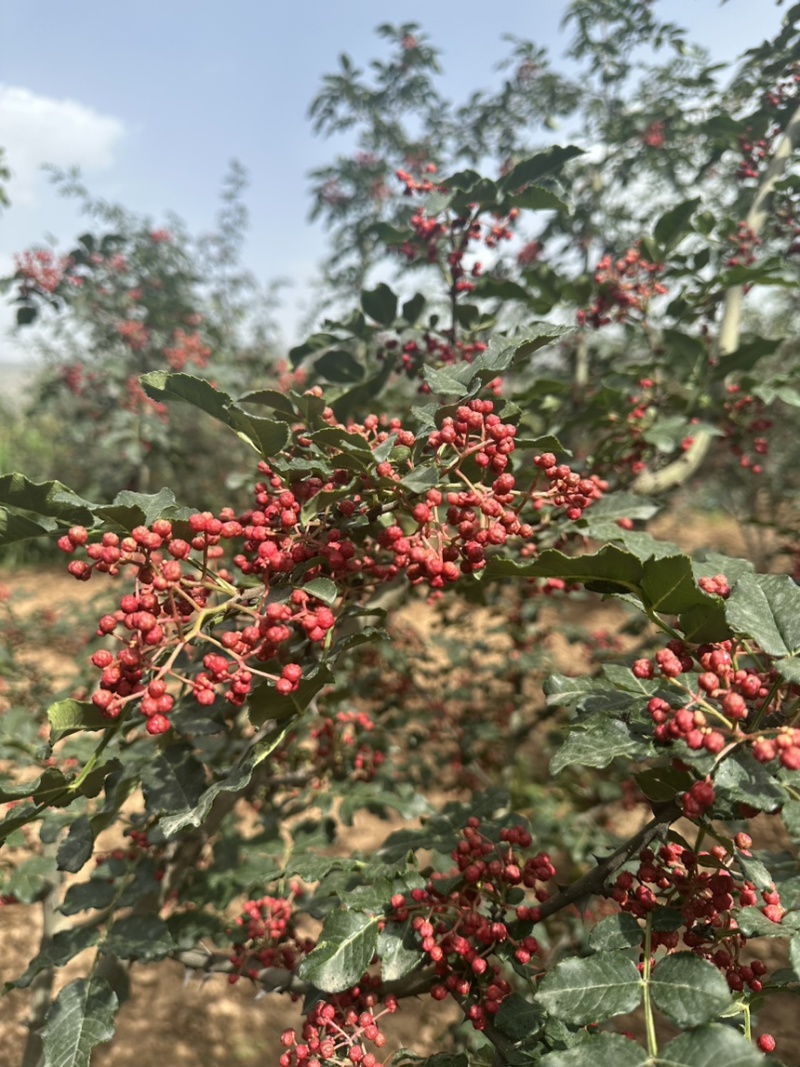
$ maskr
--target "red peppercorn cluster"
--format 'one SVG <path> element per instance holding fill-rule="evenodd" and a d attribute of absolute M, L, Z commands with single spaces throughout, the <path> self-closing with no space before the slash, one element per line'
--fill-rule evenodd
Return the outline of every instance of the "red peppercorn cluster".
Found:
<path fill-rule="evenodd" d="M 536 552 L 536 536 L 551 523 L 553 509 L 575 521 L 608 486 L 595 476 L 582 477 L 550 453 L 535 456 L 528 484 L 520 487 L 510 469 L 517 427 L 496 414 L 492 400 L 473 399 L 446 417 L 427 441 L 441 481 L 457 490 L 407 490 L 403 479 L 414 471 L 411 450 L 417 439 L 396 420 L 384 422 L 372 414 L 361 424 L 340 425 L 327 407 L 319 415 L 324 426 L 338 431 L 333 444 L 321 446 L 303 424 L 295 427 L 294 455 L 327 446 L 334 466 L 328 481 L 314 474 L 290 483 L 268 463 L 260 462 L 253 507 L 238 516 L 231 508 L 194 514 L 179 525 L 163 518 L 135 528 L 127 538 L 107 531 L 95 542 L 84 527 L 73 526 L 58 542 L 61 551 L 86 557 L 69 562 L 69 573 L 83 581 L 96 572 L 132 578 L 133 586 L 99 622 L 98 634 L 109 641 L 93 655 L 92 663 L 102 674 L 93 702 L 108 719 L 116 719 L 130 704 L 138 705 L 150 734 L 166 733 L 177 694 L 190 693 L 200 706 L 213 706 L 221 695 L 234 708 L 242 706 L 256 683 L 267 681 L 286 697 L 297 690 L 303 676 L 302 658 L 330 645 L 339 592 L 355 585 L 373 587 L 403 573 L 412 584 L 425 583 L 435 591 L 485 567 L 488 555 L 514 537 L 522 541 L 523 555 Z M 387 444 L 396 448 L 370 470 L 335 466 L 343 433 L 352 437 L 360 455 Z M 324 603 L 309 584 L 319 577 L 335 582 Z M 322 493 L 333 497 L 316 512 L 306 506 Z M 229 551 L 233 570 L 224 566 Z"/>
<path fill-rule="evenodd" d="M 747 469 L 758 476 L 763 470 L 759 459 L 769 453 L 769 443 L 764 434 L 772 427 L 772 420 L 765 417 L 766 406 L 760 399 L 748 394 L 741 395 L 741 386 L 733 384 L 726 387 L 727 398 L 724 404 L 724 416 L 720 426 L 734 456 L 738 457 L 740 468 Z"/>
<path fill-rule="evenodd" d="M 645 261 L 636 247 L 630 249 L 620 258 L 615 261 L 611 255 L 604 256 L 597 265 L 594 278 L 599 291 L 590 309 L 577 312 L 578 325 L 590 324 L 593 328 L 599 328 L 613 322 L 619 323 L 631 320 L 633 313 L 638 312 L 646 316 L 652 297 L 666 294 L 667 288 L 657 281 L 657 277 L 663 270 L 663 266 Z"/>
<path fill-rule="evenodd" d="M 72 265 L 71 257 L 58 257 L 51 249 L 39 249 L 15 255 L 14 264 L 16 277 L 20 282 L 19 293 L 22 298 L 28 298 L 33 291 L 50 295 L 58 289 L 66 273 Z"/>
<path fill-rule="evenodd" d="M 152 861 L 156 865 L 153 871 L 153 876 L 156 881 L 162 881 L 165 872 L 161 864 L 165 853 L 164 844 L 150 841 L 147 831 L 132 828 L 125 831 L 124 836 L 128 838 L 130 843 L 124 847 L 116 848 L 108 852 L 95 855 L 94 860 L 98 867 L 111 861 L 125 864 L 126 871 L 146 860 Z M 122 872 L 117 869 L 109 880 L 113 884 Z"/>
<path fill-rule="evenodd" d="M 718 844 L 709 851 L 696 852 L 681 844 L 671 842 L 663 845 L 656 853 L 650 847 L 640 852 L 635 870 L 623 870 L 617 877 L 609 895 L 623 910 L 641 920 L 658 908 L 668 908 L 680 914 L 681 926 L 668 931 L 653 929 L 652 948 L 664 947 L 670 953 L 683 947 L 720 968 L 733 991 L 760 992 L 767 967 L 760 959 L 746 964 L 740 957 L 747 940 L 739 930 L 735 915 L 739 908 L 757 906 L 760 897 L 753 884 L 742 877 L 732 866 L 735 861 L 733 849 Z M 773 922 L 779 923 L 784 913 L 774 887 L 761 892 L 761 912 Z M 752 842 L 747 833 L 736 834 L 733 845 L 746 854 Z"/>
<path fill-rule="evenodd" d="M 314 940 L 300 935 L 296 928 L 293 903 L 293 898 L 280 898 L 265 896 L 260 899 L 247 901 L 244 906 L 242 915 L 235 920 L 236 930 L 230 932 L 235 945 L 230 959 L 237 972 L 228 976 L 231 985 L 243 976 L 257 982 L 259 973 L 262 969 L 273 967 L 284 969 L 294 973 L 300 962 L 315 946 Z"/>
<path fill-rule="evenodd" d="M 653 660 L 641 658 L 632 665 L 632 673 L 639 679 L 665 678 L 680 695 L 683 703 L 677 708 L 660 696 L 653 696 L 646 706 L 655 725 L 654 739 L 665 745 L 681 739 L 690 749 L 719 753 L 731 742 L 745 743 L 758 761 L 764 763 L 777 759 L 788 770 L 800 770 L 800 729 L 779 722 L 784 702 L 795 699 L 795 687 L 782 682 L 771 668 L 739 665 L 739 659 L 749 658 L 743 649 L 728 641 L 691 648 L 677 638 L 657 652 Z M 725 597 L 731 592 L 724 575 L 699 580 L 705 591 Z M 681 679 L 699 667 L 701 671 L 695 680 L 685 684 Z M 762 725 L 762 720 L 776 724 L 771 726 Z"/>
<path fill-rule="evenodd" d="M 665 125 L 663 121 L 652 121 L 641 135 L 641 143 L 645 146 L 658 149 L 663 148 L 666 140 L 665 133 Z"/>
<path fill-rule="evenodd" d="M 380 1049 L 386 1044 L 386 1036 L 380 1029 L 379 1023 L 384 1016 L 397 1011 L 397 999 L 391 994 L 383 998 L 380 1011 L 374 1011 L 379 1004 L 378 994 L 379 980 L 366 976 L 360 985 L 347 993 L 337 995 L 316 1003 L 308 1014 L 300 1035 L 293 1029 L 286 1029 L 281 1036 L 281 1042 L 286 1050 L 279 1059 L 280 1067 L 350 1067 L 355 1064 L 361 1067 L 383 1067 L 370 1047 Z"/>
<path fill-rule="evenodd" d="M 730 267 L 750 265 L 756 261 L 755 249 L 761 244 L 761 240 L 745 222 L 739 222 L 736 233 L 728 237 L 728 241 L 733 247 L 731 253 L 726 261 L 726 265 Z"/>
<path fill-rule="evenodd" d="M 430 991 L 436 1001 L 451 995 L 472 1000 L 467 1013 L 475 1029 L 482 1030 L 511 991 L 499 961 L 512 956 L 518 965 L 529 966 L 539 947 L 531 932 L 540 915 L 538 907 L 524 904 L 524 889 L 532 890 L 536 901 L 542 904 L 550 895 L 544 884 L 556 876 L 548 854 L 541 852 L 525 860 L 520 854 L 532 846 L 531 834 L 521 825 L 502 830 L 498 843 L 489 839 L 480 830 L 480 819 L 470 818 L 452 855 L 456 865 L 447 872 L 434 874 L 426 886 L 392 896 L 390 918 L 400 922 L 410 922 L 439 979 Z"/>
<path fill-rule="evenodd" d="M 188 686 L 200 705 L 213 705 L 221 688 L 229 705 L 241 706 L 250 692 L 255 674 L 268 678 L 283 695 L 295 691 L 302 677 L 302 668 L 296 663 L 283 663 L 277 675 L 260 667 L 281 654 L 281 647 L 299 634 L 312 643 L 323 643 L 335 620 L 332 611 L 300 589 L 294 589 L 286 602 L 267 602 L 267 590 L 261 592 L 255 607 L 240 602 L 224 568 L 213 570 L 208 564 L 222 554 L 221 540 L 242 536 L 244 526 L 225 512 L 220 520 L 205 512 L 189 518 L 190 541 L 174 536 L 171 522 L 161 519 L 150 527 L 138 526 L 127 539 L 107 532 L 99 542 L 89 544 L 86 528 L 74 527 L 59 542 L 59 547 L 69 554 L 81 546 L 91 562 L 75 560 L 67 568 L 77 579 L 86 580 L 95 571 L 118 575 L 121 568 L 131 568 L 135 574 L 134 591 L 121 597 L 118 610 L 99 619 L 98 634 L 115 640 L 118 648 L 97 650 L 91 663 L 101 672 L 100 687 L 91 699 L 107 718 L 116 719 L 128 703 L 136 702 L 147 721 L 147 731 L 152 734 L 166 733 L 174 700 L 169 683 Z M 229 605 L 232 618 L 241 620 L 238 628 L 226 629 L 214 641 L 218 650 L 203 656 L 203 670 L 193 674 L 185 673 L 192 643 L 211 603 Z M 193 562 L 193 551 L 202 558 Z"/>
<path fill-rule="evenodd" d="M 322 722 L 311 730 L 311 737 L 316 746 L 310 759 L 315 773 L 321 776 L 352 780 L 371 781 L 385 760 L 385 753 L 372 745 L 368 739 L 375 728 L 375 723 L 366 712 L 340 711 L 334 716 L 325 717 Z"/>
<path fill-rule="evenodd" d="M 735 173 L 736 178 L 740 180 L 755 179 L 759 178 L 759 168 L 768 153 L 768 142 L 764 139 L 751 139 L 751 134 L 747 133 L 738 137 L 738 145 L 741 158 L 737 166 Z"/>

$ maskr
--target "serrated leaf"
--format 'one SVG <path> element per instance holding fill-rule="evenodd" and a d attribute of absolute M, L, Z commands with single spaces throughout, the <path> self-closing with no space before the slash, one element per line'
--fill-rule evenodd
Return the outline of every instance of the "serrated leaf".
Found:
<path fill-rule="evenodd" d="M 239 438 L 249 445 L 264 458 L 268 459 L 286 447 L 292 434 L 287 422 L 270 420 L 246 413 L 227 393 L 213 387 L 208 381 L 183 373 L 170 373 L 163 371 L 154 371 L 139 378 L 142 386 L 149 397 L 158 401 L 179 401 L 187 403 L 210 415 L 235 432 Z"/>
<path fill-rule="evenodd" d="M 247 706 L 250 720 L 254 725 L 259 726 L 270 719 L 283 723 L 297 717 L 323 688 L 334 680 L 330 667 L 323 663 L 302 677 L 295 691 L 287 695 L 279 694 L 273 683 L 264 682 L 255 687 L 248 698 Z"/>
<path fill-rule="evenodd" d="M 672 615 L 678 615 L 698 605 L 702 605 L 711 608 L 715 606 L 716 600 L 698 588 L 695 582 L 692 561 L 688 556 L 678 555 L 645 561 L 641 585 L 646 601 L 653 610 Z"/>
<path fill-rule="evenodd" d="M 653 1062 L 645 1050 L 634 1041 L 617 1034 L 603 1033 L 589 1037 L 571 1048 L 547 1053 L 540 1062 L 540 1067 L 651 1067 Z"/>
<path fill-rule="evenodd" d="M 93 879 L 89 881 L 71 885 L 67 891 L 65 898 L 60 910 L 65 915 L 72 915 L 84 910 L 106 908 L 114 898 L 116 891 L 114 885 L 102 880 Z"/>
<path fill-rule="evenodd" d="M 418 967 L 424 958 L 424 954 L 418 944 L 408 922 L 404 923 L 388 922 L 379 934 L 377 946 L 377 954 L 381 962 L 381 974 L 384 981 L 395 981 L 404 977 Z"/>
<path fill-rule="evenodd" d="M 719 1067 L 723 1064 L 727 1067 L 767 1067 L 768 1062 L 760 1052 L 736 1030 L 720 1024 L 711 1024 L 675 1038 L 660 1050 L 659 1060 L 670 1067 Z"/>
<path fill-rule="evenodd" d="M 597 768 L 604 768 L 616 758 L 624 756 L 633 761 L 644 759 L 649 754 L 650 746 L 642 737 L 635 734 L 629 725 L 618 719 L 595 715 L 583 726 L 572 729 L 566 741 L 551 760 L 550 770 L 553 775 L 557 775 L 568 766 L 574 765 Z"/>
<path fill-rule="evenodd" d="M 149 961 L 163 959 L 175 950 L 175 945 L 165 921 L 156 915 L 136 914 L 115 921 L 101 945 L 102 951 L 107 954 L 113 954 L 121 959 Z"/>
<path fill-rule="evenodd" d="M 744 574 L 734 585 L 725 605 L 726 616 L 729 624 L 736 633 L 749 636 L 770 656 L 781 657 L 797 653 L 800 648 L 800 589 L 788 575 L 754 575 Z"/>
<path fill-rule="evenodd" d="M 500 1009 L 494 1017 L 494 1025 L 515 1043 L 523 1041 L 534 1036 L 540 1032 L 546 1020 L 546 1016 L 541 1006 L 535 1001 L 529 1001 L 515 992 L 503 1000 Z"/>
<path fill-rule="evenodd" d="M 303 591 L 320 600 L 325 604 L 330 607 L 334 605 L 338 596 L 338 589 L 335 583 L 331 580 L 327 578 L 316 578 L 303 585 Z"/>
<path fill-rule="evenodd" d="M 152 814 L 165 814 L 174 815 L 186 813 L 195 807 L 205 788 L 205 775 L 202 765 L 196 760 L 188 743 L 180 742 L 168 747 L 142 768 L 142 786 L 147 810 Z"/>
<path fill-rule="evenodd" d="M 620 950 L 642 944 L 643 932 L 639 924 L 633 916 L 627 913 L 620 913 L 600 920 L 591 930 L 588 941 L 589 946 L 594 952 Z"/>
<path fill-rule="evenodd" d="M 281 742 L 287 733 L 290 724 L 286 724 L 258 742 L 230 772 L 211 785 L 202 793 L 194 807 L 161 818 L 158 827 L 168 838 L 188 826 L 200 826 L 217 796 L 222 792 L 238 792 L 246 788 L 250 781 L 254 770 Z"/>
<path fill-rule="evenodd" d="M 740 803 L 748 805 L 763 811 L 772 812 L 781 807 L 786 799 L 786 793 L 777 781 L 763 765 L 756 761 L 749 751 L 737 750 L 723 761 L 716 772 L 714 783 L 719 798 L 733 805 Z"/>
<path fill-rule="evenodd" d="M 737 921 L 740 929 L 746 937 L 786 937 L 797 932 L 800 927 L 800 913 L 790 912 L 784 915 L 780 923 L 775 923 L 760 910 L 752 905 L 742 909 L 737 915 Z"/>
<path fill-rule="evenodd" d="M 631 553 L 623 550 L 614 545 L 606 545 L 597 553 L 572 557 L 554 549 L 545 549 L 536 559 L 526 562 L 495 557 L 488 560 L 485 571 L 487 577 L 496 578 L 521 576 L 538 577 L 559 577 L 571 582 L 584 584 L 597 592 L 636 592 L 643 573 L 643 564 Z"/>
<path fill-rule="evenodd" d="M 402 305 L 402 316 L 406 323 L 413 326 L 417 321 L 425 306 L 426 302 L 424 295 L 420 293 L 417 293 Z"/>
<path fill-rule="evenodd" d="M 687 791 L 695 781 L 689 771 L 675 769 L 671 766 L 650 768 L 633 776 L 642 794 L 655 803 L 664 803 L 673 799 L 680 793 Z"/>
<path fill-rule="evenodd" d="M 14 868 L 4 882 L 3 891 L 13 896 L 22 904 L 29 904 L 42 897 L 58 880 L 55 871 L 55 859 L 50 855 L 45 854 L 30 856 Z"/>
<path fill-rule="evenodd" d="M 58 847 L 56 860 L 58 869 L 72 873 L 77 873 L 92 856 L 94 844 L 94 835 L 90 821 L 87 816 L 79 816 L 71 825 L 67 836 Z"/>
<path fill-rule="evenodd" d="M 91 525 L 93 505 L 76 494 L 68 487 L 59 481 L 33 482 L 19 472 L 0 476 L 0 504 L 29 511 L 35 514 L 59 520 L 65 523 L 84 525 Z"/>
<path fill-rule="evenodd" d="M 114 1033 L 116 1012 L 118 1008 L 117 996 L 105 980 L 97 978 L 77 980 L 64 987 L 50 1008 L 42 1034 L 44 1054 L 44 1067 L 89 1067 L 92 1051 L 97 1045 L 110 1041 Z"/>
<path fill-rule="evenodd" d="M 102 715 L 101 711 L 91 702 L 68 699 L 51 704 L 47 711 L 47 717 L 52 729 L 63 735 L 74 731 L 106 729 L 111 725 L 110 721 Z"/>
<path fill-rule="evenodd" d="M 100 933 L 98 928 L 89 926 L 79 927 L 58 931 L 53 937 L 51 942 L 31 961 L 23 974 L 13 981 L 5 984 L 6 991 L 12 988 L 27 988 L 40 971 L 64 966 L 78 954 L 95 945 L 99 941 Z"/>
<path fill-rule="evenodd" d="M 538 987 L 537 998 L 551 1015 L 575 1025 L 581 1025 L 632 1011 L 640 1004 L 642 992 L 641 979 L 635 964 L 625 956 L 613 953 L 581 959 L 573 958 L 562 961 L 546 976 Z"/>
<path fill-rule="evenodd" d="M 572 159 L 582 154 L 583 150 L 574 145 L 562 146 L 556 145 L 523 160 L 516 164 L 498 183 L 503 190 L 513 193 L 529 183 L 537 181 L 546 175 L 557 173 Z"/>
<path fill-rule="evenodd" d="M 41 522 L 37 522 L 25 516 L 13 514 L 5 508 L 0 507 L 0 548 L 6 547 L 19 542 L 33 539 L 53 534 L 56 529 L 56 524 L 54 520 L 45 519 Z"/>
<path fill-rule="evenodd" d="M 682 1029 L 706 1024 L 719 1017 L 731 1004 L 731 992 L 721 973 L 714 965 L 687 952 L 680 952 L 669 955 L 657 963 L 651 975 L 651 990 L 654 1003 L 669 1019 Z"/>
<path fill-rule="evenodd" d="M 563 706 L 568 707 L 573 705 L 595 690 L 595 681 L 591 678 L 585 676 L 573 677 L 558 675 L 552 675 L 545 681 L 543 689 L 546 695 L 546 702 L 548 706 Z"/>
<path fill-rule="evenodd" d="M 330 993 L 342 992 L 359 982 L 367 970 L 377 949 L 378 939 L 378 917 L 363 912 L 348 910 L 340 910 L 332 913 L 325 919 L 318 946 L 301 962 L 298 972 L 300 978 L 309 982 L 322 991 Z"/>

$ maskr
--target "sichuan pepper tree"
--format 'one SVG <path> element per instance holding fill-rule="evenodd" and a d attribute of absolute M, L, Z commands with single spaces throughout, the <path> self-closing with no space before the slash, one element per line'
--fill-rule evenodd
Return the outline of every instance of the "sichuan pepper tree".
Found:
<path fill-rule="evenodd" d="M 466 1034 L 429 1062 L 541 1063 L 543 1067 L 774 1062 L 775 1038 L 754 1020 L 765 1001 L 796 995 L 800 976 L 796 853 L 758 848 L 754 817 L 770 815 L 789 843 L 800 837 L 799 592 L 792 579 L 713 552 L 695 560 L 642 528 L 660 505 L 641 494 L 641 474 L 656 479 L 703 433 L 750 478 L 769 403 L 796 399 L 786 366 L 750 386 L 780 342 L 742 333 L 738 286 L 796 285 L 788 257 L 761 251 L 757 228 L 680 201 L 597 261 L 568 288 L 565 264 L 528 247 L 517 279 L 484 288 L 475 252 L 513 246 L 514 232 L 538 211 L 565 234 L 582 187 L 581 148 L 563 145 L 519 159 L 497 179 L 462 170 L 396 175 L 408 211 L 377 235 L 433 277 L 422 294 L 398 294 L 384 282 L 362 292 L 358 309 L 314 335 L 291 356 L 310 377 L 309 389 L 269 382 L 237 398 L 184 370 L 151 370 L 138 383 L 150 402 L 207 413 L 255 453 L 250 504 L 206 510 L 171 493 L 122 492 L 111 504 L 95 504 L 57 483 L 2 477 L 5 541 L 55 533 L 74 579 L 114 590 L 87 649 L 89 685 L 48 708 L 49 736 L 3 793 L 2 838 L 39 850 L 5 879 L 5 900 L 42 901 L 49 933 L 15 988 L 35 988 L 27 1062 L 88 1064 L 94 1046 L 111 1038 L 130 963 L 174 958 L 193 972 L 221 975 L 302 1003 L 303 1020 L 282 1033 L 281 1066 L 386 1062 L 388 1019 L 422 995 L 456 1006 Z M 446 638 L 460 633 L 451 604 L 479 643 L 495 629 L 507 636 L 502 702 L 481 674 L 462 696 L 417 677 L 406 652 L 386 646 L 400 601 L 423 597 L 442 609 Z M 722 143 L 718 162 L 762 207 L 791 176 L 792 106 L 763 149 L 743 166 L 738 140 Z M 544 605 L 561 619 L 609 597 L 631 621 L 617 633 L 576 641 L 570 675 L 546 667 Z M 366 854 L 347 848 L 347 826 L 356 812 L 391 809 L 408 823 Z M 799 12 L 793 9 L 761 75 L 783 85 Z M 642 815 L 632 833 L 586 813 L 622 800 Z M 85 975 L 48 997 L 52 971 L 91 949 Z M 594 389 L 593 373 L 570 384 L 563 367 L 595 367 L 578 359 L 582 345 L 615 375 Z M 571 325 L 503 319 L 528 294 L 535 314 L 561 309 Z M 546 767 L 535 725 L 562 709 Z M 763 945 L 788 943 L 788 967 L 769 966 Z M 113 826 L 126 846 L 100 852 L 95 840 Z M 538 306 L 549 268 L 557 279 L 546 308 Z M 648 129 L 643 149 L 658 150 L 663 131 Z M 509 755 L 506 768 L 485 757 L 493 745 Z M 432 785 L 453 790 L 450 803 L 434 802 Z M 414 1050 L 400 1050 L 396 1063 L 420 1062 Z M 525 685 L 546 678 L 541 699 Z M 346 850 L 329 848 L 338 831 Z"/>
<path fill-rule="evenodd" d="M 242 245 L 249 218 L 242 200 L 247 174 L 234 162 L 223 186 L 222 203 L 214 233 L 193 238 L 175 216 L 164 226 L 93 197 L 74 174 L 55 171 L 52 177 L 62 194 L 77 199 L 93 225 L 63 254 L 50 247 L 33 248 L 15 256 L 15 273 L 2 284 L 13 296 L 18 327 L 27 332 L 37 325 L 33 346 L 42 358 L 27 417 L 46 436 L 58 435 L 58 447 L 42 477 L 53 477 L 56 471 L 85 496 L 109 496 L 120 488 L 143 492 L 156 483 L 170 482 L 177 490 L 216 505 L 223 498 L 213 489 L 214 481 L 233 483 L 239 473 L 231 455 L 218 468 L 208 424 L 167 409 L 145 395 L 138 381 L 142 374 L 159 369 L 190 372 L 215 379 L 222 387 L 245 389 L 255 371 L 272 362 L 265 303 L 251 275 L 241 265 Z"/>

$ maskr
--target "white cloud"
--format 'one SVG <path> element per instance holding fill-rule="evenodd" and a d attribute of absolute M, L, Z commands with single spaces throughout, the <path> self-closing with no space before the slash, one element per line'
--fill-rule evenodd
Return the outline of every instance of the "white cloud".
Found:
<path fill-rule="evenodd" d="M 74 100 L 53 98 L 37 94 L 24 88 L 0 84 L 0 147 L 5 148 L 5 161 L 12 171 L 9 193 L 15 203 L 30 203 L 35 199 L 37 187 L 42 180 L 41 166 L 47 162 L 63 167 L 78 166 L 88 171 L 108 168 L 114 163 L 114 150 L 126 132 L 122 120 L 102 114 Z"/>

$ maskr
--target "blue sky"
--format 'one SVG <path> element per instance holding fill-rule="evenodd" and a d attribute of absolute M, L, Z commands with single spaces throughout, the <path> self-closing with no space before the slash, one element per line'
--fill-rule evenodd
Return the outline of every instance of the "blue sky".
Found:
<path fill-rule="evenodd" d="M 308 170 L 331 159 L 337 145 L 314 137 L 305 114 L 324 74 L 333 70 L 343 50 L 361 64 L 381 51 L 373 29 L 379 22 L 417 21 L 443 51 L 444 92 L 458 100 L 497 81 L 496 64 L 506 51 L 503 33 L 534 39 L 558 55 L 567 43 L 559 28 L 568 0 L 504 0 L 500 3 L 370 0 L 297 0 L 293 3 L 244 0 L 141 0 L 134 6 L 98 0 L 68 4 L 51 1 L 32 8 L 22 3 L 3 4 L 0 43 L 0 142 L 15 175 L 10 188 L 13 206 L 0 217 L 0 275 L 9 271 L 13 253 L 54 234 L 65 247 L 81 229 L 74 206 L 57 198 L 39 171 L 42 163 L 79 164 L 93 193 L 160 219 L 171 209 L 183 217 L 194 232 L 212 227 L 220 183 L 229 160 L 235 156 L 250 170 L 251 183 L 247 198 L 252 221 L 246 263 L 263 281 L 280 276 L 294 279 L 279 317 L 286 341 L 293 343 L 309 283 L 325 248 L 324 230 L 309 224 Z M 731 59 L 778 28 L 782 11 L 767 0 L 658 0 L 659 15 L 681 24 L 719 60 Z M 19 357 L 19 345 L 8 336 L 9 310 L 0 308 L 0 360 Z"/>

